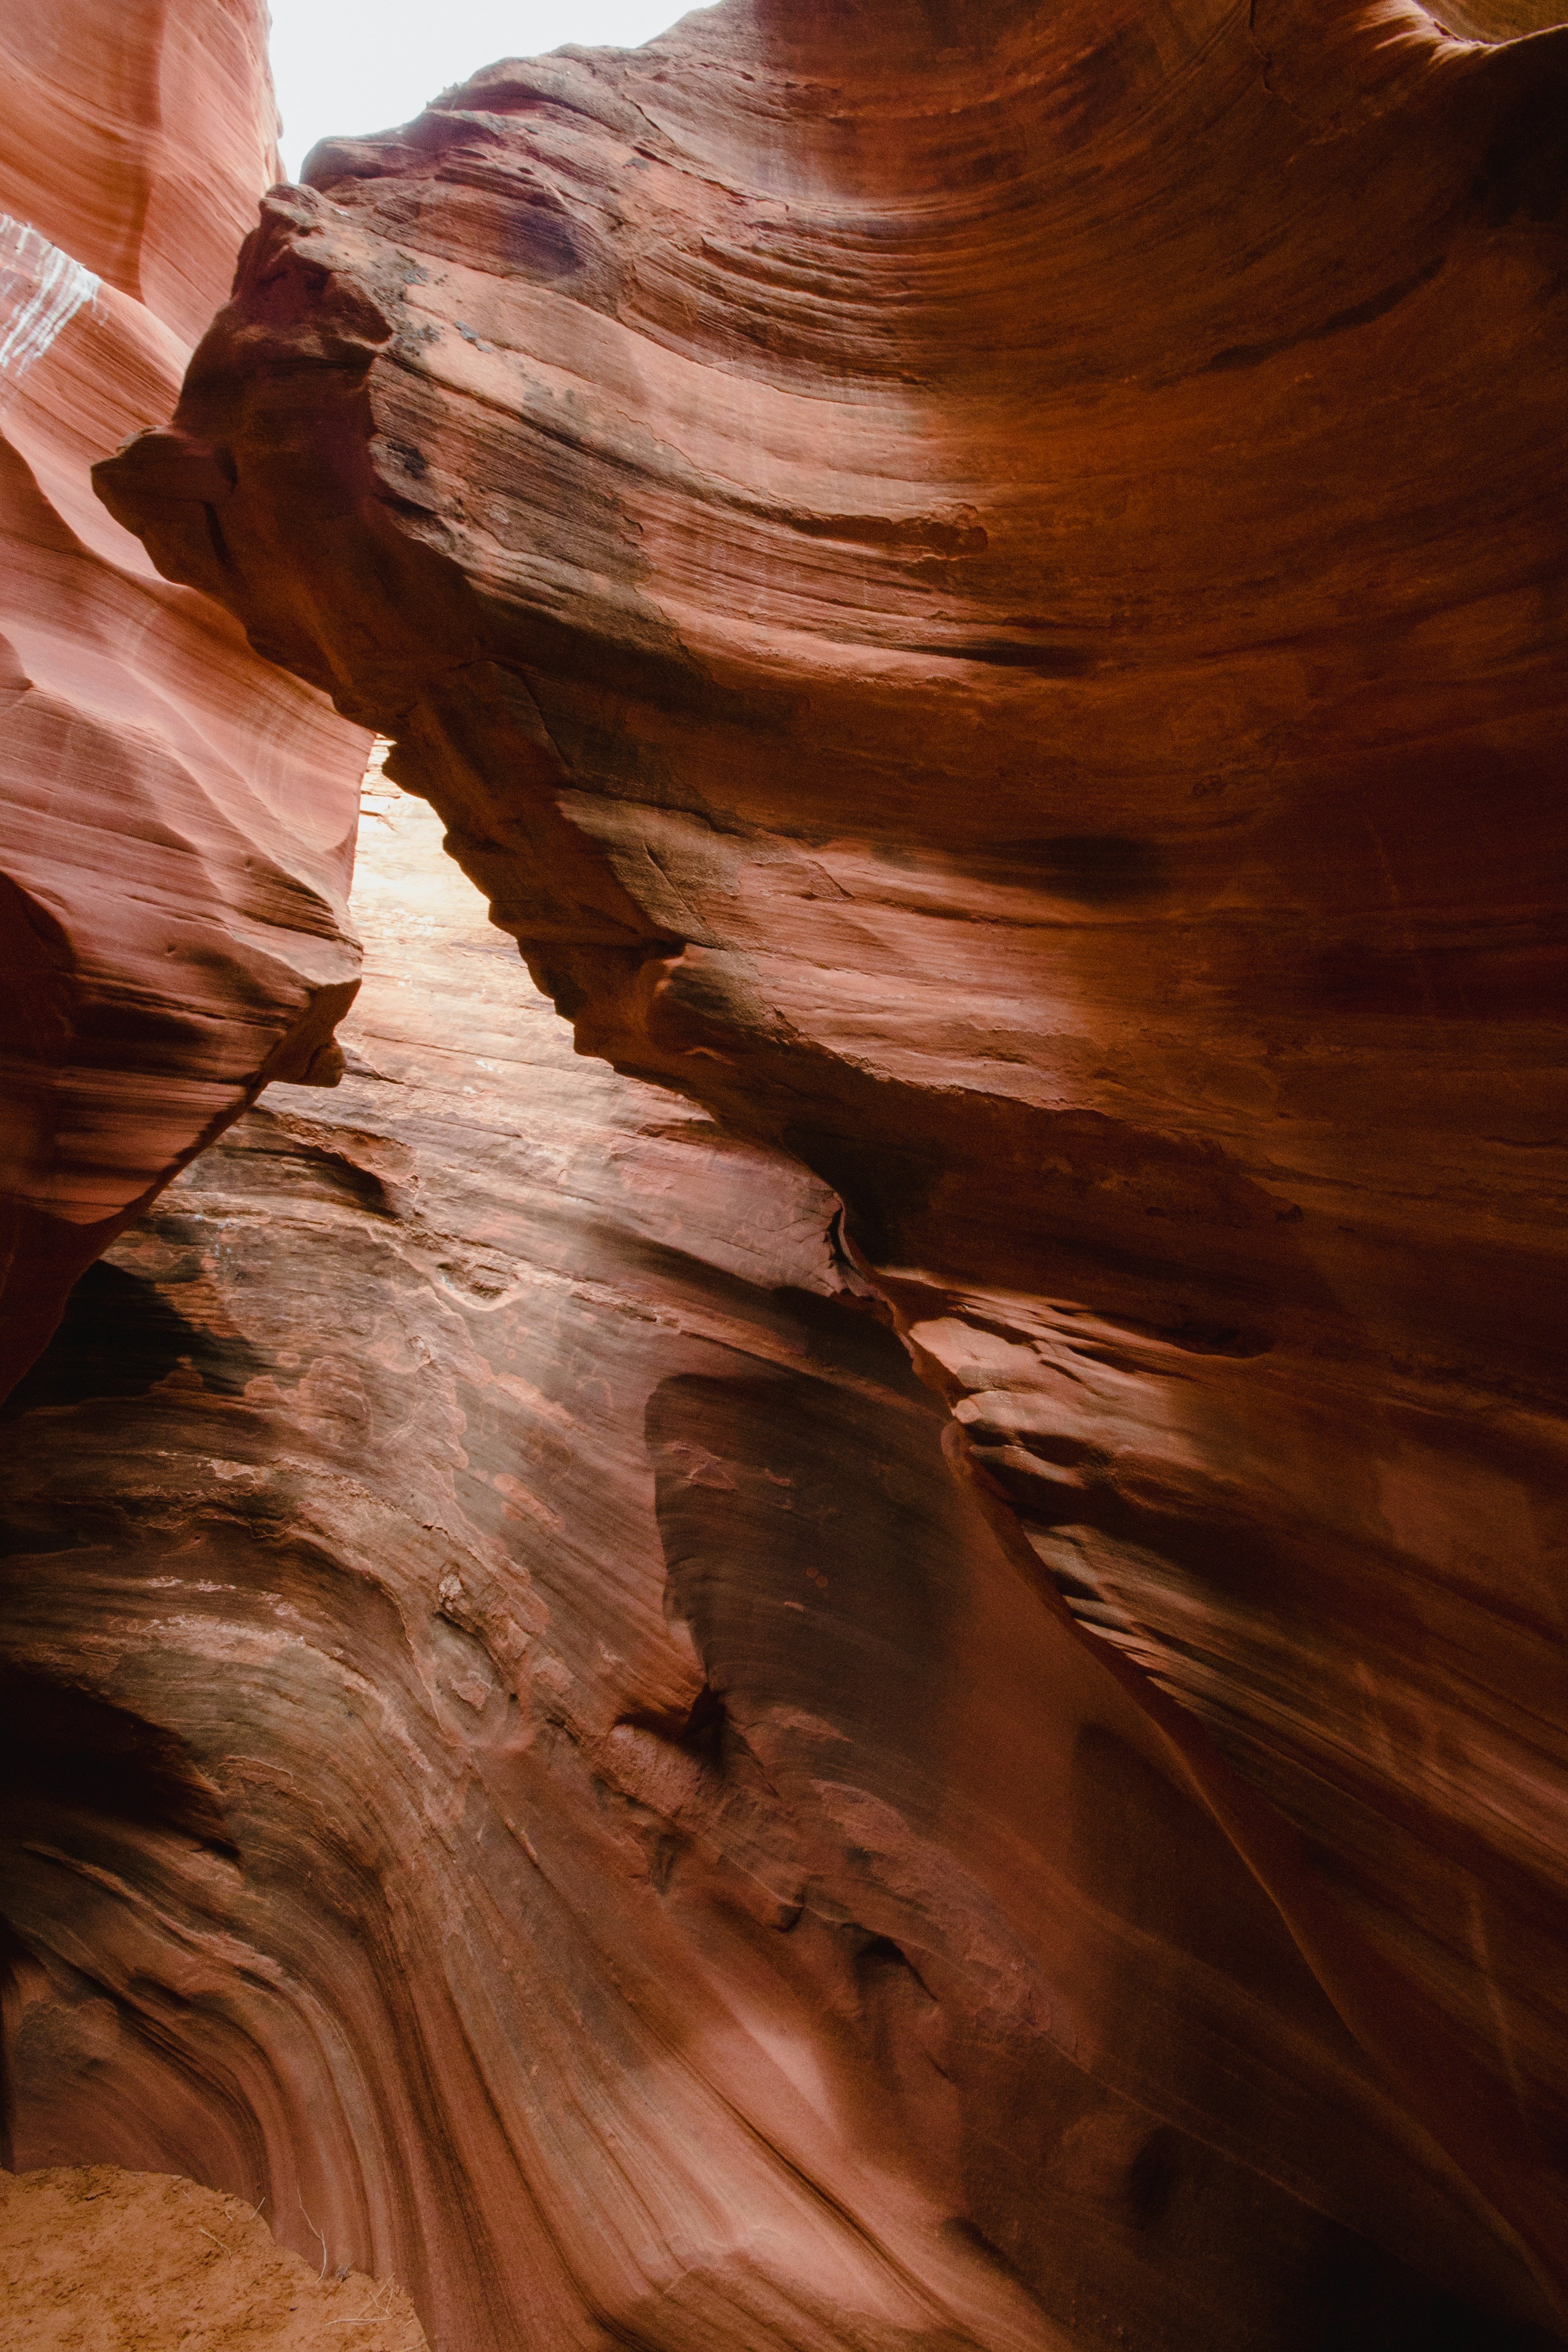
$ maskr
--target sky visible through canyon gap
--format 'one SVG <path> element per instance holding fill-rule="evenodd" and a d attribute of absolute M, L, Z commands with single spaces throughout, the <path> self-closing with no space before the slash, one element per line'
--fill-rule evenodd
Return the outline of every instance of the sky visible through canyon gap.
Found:
<path fill-rule="evenodd" d="M 310 147 L 328 134 L 360 134 L 389 128 L 412 119 L 438 92 L 499 58 L 536 56 L 565 44 L 634 47 L 689 13 L 679 0 L 271 0 L 273 71 L 284 125 L 280 142 L 287 173 L 297 174 Z"/>

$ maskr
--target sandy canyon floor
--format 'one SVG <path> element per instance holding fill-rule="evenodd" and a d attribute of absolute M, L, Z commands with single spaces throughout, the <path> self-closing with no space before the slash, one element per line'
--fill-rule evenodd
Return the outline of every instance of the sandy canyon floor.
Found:
<path fill-rule="evenodd" d="M 7 2352 L 425 2352 L 426 2338 L 407 2298 L 396 2286 L 353 2272 L 320 2278 L 297 2255 L 277 2247 L 264 2217 L 235 2197 L 221 2195 L 177 2177 L 96 2166 L 0 2175 L 0 2286 Z"/>

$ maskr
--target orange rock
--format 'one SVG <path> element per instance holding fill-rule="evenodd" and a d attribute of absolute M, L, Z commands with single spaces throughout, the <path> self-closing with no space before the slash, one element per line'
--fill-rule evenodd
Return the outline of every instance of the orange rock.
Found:
<path fill-rule="evenodd" d="M 351 2264 L 405 2283 L 435 2343 L 484 2352 L 615 2340 L 769 2352 L 1109 2352 L 1127 2343 L 1214 2352 L 1520 2352 L 1542 2339 L 1453 2297 L 1515 2307 L 1529 2295 L 1462 2184 L 1358 2052 L 1253 1875 L 1195 1794 L 1138 1693 L 1049 1599 L 944 1462 L 945 1412 L 832 1244 L 833 1198 L 787 1157 L 737 1141 L 676 1097 L 583 1061 L 440 845 L 440 821 L 418 800 L 370 794 L 351 907 L 367 957 L 336 1092 L 272 1087 L 80 1283 L 57 1337 L 0 1419 L 9 1553 L 0 1563 L 4 1910 L 16 1937 L 4 1999 L 14 2163 L 181 2169 L 255 2204 L 314 2273 Z"/>
<path fill-rule="evenodd" d="M 89 467 L 168 409 L 195 331 L 226 286 L 244 226 L 272 172 L 274 120 L 260 5 L 105 7 L 69 0 L 61 7 L 14 12 L 0 38 L 0 1391 L 43 1343 L 70 1282 L 171 1174 L 244 1106 L 267 1071 L 329 1076 L 332 1023 L 352 997 L 358 958 L 341 923 L 365 735 L 250 652 L 228 615 L 156 578 L 142 551 L 91 496 Z"/>
<path fill-rule="evenodd" d="M 845 1202 L 845 1244 L 956 1419 L 956 1454 L 1073 1657 L 1053 1672 L 1022 1931 L 1045 1981 L 1086 2001 L 1082 2063 L 1144 2109 L 1517 2323 L 1563 2327 L 1568 2243 L 1562 1265 L 1564 636 L 1563 30 L 1493 47 L 1407 6 L 1330 0 L 903 8 L 729 0 L 641 51 L 495 66 L 397 134 L 317 150 L 308 188 L 271 197 L 172 422 L 97 477 L 163 572 L 225 603 L 261 649 L 397 740 L 392 772 L 423 794 L 587 1051 L 695 1096 L 756 1144 L 798 1156 Z M 1055 2273 L 1004 2155 L 958 2212 L 1050 2299 Z M 1115 2118 L 1081 2117 L 1058 2151 L 1072 2182 L 1166 2179 Z M 1000 1792 L 990 1815 L 992 1882 L 1019 1846 Z M 1070 1789 L 1084 1829 L 1074 1858 L 1053 1843 Z M 1007 1745 L 971 1768 L 1008 1789 Z M 664 2342 L 640 2305 L 616 2324 Z"/>

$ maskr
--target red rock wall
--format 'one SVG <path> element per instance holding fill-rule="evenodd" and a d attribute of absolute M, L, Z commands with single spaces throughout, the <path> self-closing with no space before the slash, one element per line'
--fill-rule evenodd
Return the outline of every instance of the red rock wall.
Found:
<path fill-rule="evenodd" d="M 264 2209 L 300 2255 L 406 2281 L 436 2346 L 873 2352 L 1124 2346 L 1233 2352 L 1516 2347 L 1543 2339 L 1453 2300 L 1530 2305 L 1461 2179 L 1369 2070 L 1254 1880 L 1186 1787 L 1136 1697 L 1040 1592 L 944 1461 L 945 1414 L 833 1246 L 834 1199 L 788 1158 L 731 1139 L 680 1098 L 583 1063 L 451 863 L 422 803 L 379 790 L 368 801 L 352 911 L 366 940 L 366 987 L 342 1030 L 350 1073 L 331 1097 L 275 1086 L 95 1267 L 0 1429 L 10 1526 L 0 1582 L 13 2161 L 177 2166 Z"/>
<path fill-rule="evenodd" d="M 1447 33 L 1421 11 L 1321 0 L 925 10 L 731 0 L 640 52 L 497 66 L 398 135 L 317 151 L 310 189 L 274 200 L 187 381 L 175 425 L 99 477 L 164 570 L 225 602 L 265 648 L 381 729 L 588 1051 L 685 1089 L 757 1141 L 797 1154 L 847 1202 L 847 1244 L 956 1419 L 959 1459 L 1080 1671 L 1127 1713 L 1079 1749 L 1087 1841 L 1073 1885 L 1094 1931 L 1064 1925 L 1054 1862 L 1022 1908 L 1055 1996 L 1081 1985 L 1095 2075 L 1429 2270 L 1451 2258 L 1500 2306 L 1561 2321 L 1568 2232 L 1562 1514 L 1563 221 L 1567 32 L 1493 47 Z M 1252 1965 L 1238 1921 L 1208 1937 L 1181 1906 L 1223 1869 L 1260 1889 L 1292 1958 Z M 1132 1907 L 1131 1933 L 1185 1957 L 1125 1990 L 1097 1924 Z M 1049 1846 L 1069 1785 L 1062 1756 L 1031 1771 Z M 1168 1867 L 1124 1864 L 1173 1790 Z"/>
<path fill-rule="evenodd" d="M 304 1074 L 353 992 L 357 956 L 342 927 L 357 782 L 367 740 L 312 691 L 256 659 L 226 614 L 157 578 L 140 546 L 91 496 L 89 467 L 169 409 L 193 338 L 228 286 L 240 240 L 277 163 L 263 6 L 240 0 L 110 7 L 73 1 L 10 14 L 0 40 L 0 1391 L 44 1342 L 74 1276 L 183 1160 L 242 1107 L 266 1068 Z"/>
<path fill-rule="evenodd" d="M 125 0 L 112 8 L 91 0 L 60 0 L 48 7 L 11 9 L 0 34 L 5 88 L 5 207 L 190 344 L 200 336 L 230 280 L 237 247 L 252 224 L 257 195 L 278 176 L 276 109 L 267 56 L 268 16 L 262 0 Z"/>

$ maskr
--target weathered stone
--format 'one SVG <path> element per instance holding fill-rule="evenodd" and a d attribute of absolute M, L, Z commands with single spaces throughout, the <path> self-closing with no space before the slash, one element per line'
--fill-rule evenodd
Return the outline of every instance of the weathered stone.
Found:
<path fill-rule="evenodd" d="M 371 791 L 354 898 L 368 979 L 343 1032 L 350 1073 L 329 1097 L 277 1085 L 83 1280 L 54 1347 L 13 1398 L 0 1472 L 9 1501 L 4 1580 L 14 2162 L 177 2167 L 267 2208 L 297 2252 L 407 2281 L 437 2346 L 701 2345 L 879 2352 L 1058 2345 L 1234 2347 L 1522 2343 L 1440 2290 L 1529 2308 L 1457 2173 L 1376 2080 L 1113 1653 L 1085 1641 L 949 1473 L 940 1409 L 834 1244 L 835 1200 L 784 1157 L 731 1139 L 676 1097 L 582 1062 L 450 862 L 419 802 Z"/>
<path fill-rule="evenodd" d="M 341 925 L 365 737 L 312 691 L 256 658 L 225 614 L 157 578 L 141 549 L 91 495 L 89 467 L 169 410 L 193 338 L 223 295 L 257 197 L 277 168 L 261 0 L 53 1 L 10 11 L 0 33 L 0 1394 L 48 1337 L 71 1281 L 170 1175 L 245 1105 L 267 1073 L 330 1079 L 332 1023 L 353 995 L 358 958 Z"/>
<path fill-rule="evenodd" d="M 307 1076 L 354 972 L 341 908 L 358 729 L 377 726 L 598 1070 L 528 988 L 411 800 L 373 793 L 356 902 L 371 962 L 338 1096 L 275 1085 L 89 1276 L 4 1426 L 5 2039 L 13 2161 L 184 2171 L 267 2208 L 298 2253 L 407 2280 L 441 2352 L 635 2345 L 650 2352 L 1482 2350 L 1561 2339 L 1567 2239 L 1561 1261 L 1564 32 L 1498 47 L 1530 0 L 1473 0 L 1457 23 L 1340 0 L 1045 7 L 730 0 L 642 52 L 497 65 L 395 135 L 318 150 L 309 188 L 274 194 L 174 416 L 98 475 L 173 588 L 86 496 L 87 465 L 166 407 L 266 164 L 258 9 L 181 5 L 14 29 L 4 247 L 13 685 L 0 724 L 18 888 L 12 1331 L 35 1345 L 66 1280 L 269 1076 Z M 47 76 L 82 94 L 68 141 L 44 138 Z"/>
<path fill-rule="evenodd" d="M 1107 2032 L 1123 2088 L 1429 2269 L 1444 2247 L 1476 2290 L 1538 2317 L 1563 2307 L 1565 2130 L 1562 1244 L 1564 194 L 1568 31 L 1494 47 L 1453 37 L 1419 9 L 1334 0 L 926 9 L 730 0 L 641 51 L 497 65 L 388 138 L 318 149 L 307 188 L 269 200 L 229 307 L 196 354 L 172 428 L 99 475 L 164 570 L 225 602 L 262 647 L 382 730 L 588 1051 L 682 1087 L 758 1143 L 796 1153 L 847 1203 L 846 1245 L 952 1409 L 1000 1537 L 1143 1728 L 1136 1766 L 1084 1750 L 1097 1870 L 1173 1780 L 1202 1809 L 1180 1885 L 1256 1884 L 1342 2053 L 1249 2000 L 1237 1931 L 1197 1945 L 1225 2019 L 1222 2063 L 1143 1986 Z M 239 482 L 216 541 L 160 482 L 211 456 Z M 1071 1975 L 1063 1927 L 1046 1977 Z"/>

